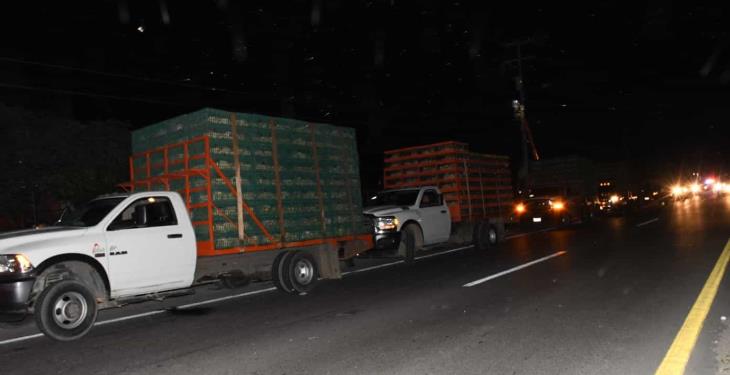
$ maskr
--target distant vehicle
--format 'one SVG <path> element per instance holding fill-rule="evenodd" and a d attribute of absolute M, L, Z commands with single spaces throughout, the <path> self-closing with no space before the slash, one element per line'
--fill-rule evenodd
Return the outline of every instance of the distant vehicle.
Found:
<path fill-rule="evenodd" d="M 585 196 L 579 191 L 575 191 L 562 187 L 544 187 L 528 189 L 526 196 L 518 197 L 517 204 L 521 203 L 524 205 L 534 199 L 539 201 L 543 201 L 547 200 L 562 203 L 563 208 L 551 211 L 552 213 L 550 217 L 554 217 L 557 212 L 563 215 L 568 222 L 583 221 L 581 222 L 589 221 L 600 214 L 600 203 L 597 197 L 593 196 Z M 518 206 L 515 206 L 513 213 L 514 220 L 524 223 L 524 216 L 519 218 Z M 561 208 L 561 205 L 556 206 Z"/>
<path fill-rule="evenodd" d="M 622 215 L 626 213 L 628 205 L 627 197 L 615 193 L 605 196 L 599 196 L 597 203 L 598 209 L 599 214 L 607 216 L 616 215 Z"/>
<path fill-rule="evenodd" d="M 376 249 L 405 257 L 407 261 L 412 261 L 418 251 L 437 245 L 474 243 L 478 249 L 490 249 L 504 238 L 505 219 L 512 203 L 512 195 L 508 157 L 480 154 L 469 152 L 467 144 L 456 142 L 444 142 L 435 144 L 405 148 L 386 152 L 385 167 L 385 190 L 366 200 L 364 214 L 373 221 Z"/>
<path fill-rule="evenodd" d="M 576 201 L 570 201 L 563 197 L 533 197 L 520 202 L 515 205 L 515 213 L 516 221 L 524 225 L 560 225 L 573 223 L 581 219 L 581 207 L 577 207 Z"/>

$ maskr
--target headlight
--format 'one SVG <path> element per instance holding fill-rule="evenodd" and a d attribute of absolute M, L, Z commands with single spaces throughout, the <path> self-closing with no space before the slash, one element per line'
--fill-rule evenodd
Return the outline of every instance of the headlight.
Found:
<path fill-rule="evenodd" d="M 676 185 L 672 187 L 671 190 L 672 195 L 676 197 L 680 196 L 684 193 L 683 188 L 682 186 Z"/>
<path fill-rule="evenodd" d="M 564 203 L 560 201 L 557 201 L 552 203 L 552 208 L 555 210 L 562 210 L 565 208 L 565 204 Z"/>
<path fill-rule="evenodd" d="M 393 231 L 397 230 L 399 223 L 398 219 L 394 217 L 377 217 L 376 220 L 376 229 L 379 231 Z"/>
<path fill-rule="evenodd" d="M 21 254 L 14 255 L 0 255 L 0 274 L 13 273 L 26 273 L 32 271 L 33 267 L 31 263 L 28 258 Z"/>
<path fill-rule="evenodd" d="M 520 203 L 516 205 L 515 208 L 516 213 L 521 214 L 525 212 L 526 208 L 524 204 L 522 203 Z"/>

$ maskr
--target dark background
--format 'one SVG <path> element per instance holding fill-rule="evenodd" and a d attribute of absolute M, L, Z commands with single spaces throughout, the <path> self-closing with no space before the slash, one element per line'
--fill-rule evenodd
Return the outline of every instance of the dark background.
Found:
<path fill-rule="evenodd" d="M 358 129 L 364 186 L 373 189 L 380 183 L 382 150 L 450 139 L 466 141 L 477 151 L 508 154 L 518 163 L 520 131 L 513 117 L 511 102 L 517 96 L 514 82 L 516 49 L 505 44 L 518 40 L 530 40 L 523 48 L 528 118 L 541 156 L 581 155 L 600 161 L 628 161 L 636 176 L 668 181 L 692 168 L 722 173 L 727 162 L 730 68 L 729 7 L 720 2 L 616 1 L 561 2 L 409 1 L 147 1 L 24 2 L 0 14 L 0 103 L 2 184 L 0 194 L 0 210 L 26 223 L 28 202 L 86 199 L 125 179 L 130 130 L 203 107 L 267 114 L 353 127 Z M 44 204 L 54 213 L 58 205 Z"/>

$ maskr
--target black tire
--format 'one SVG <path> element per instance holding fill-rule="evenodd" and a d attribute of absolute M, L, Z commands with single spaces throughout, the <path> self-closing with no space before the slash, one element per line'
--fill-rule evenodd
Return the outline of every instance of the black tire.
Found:
<path fill-rule="evenodd" d="M 480 251 L 485 251 L 489 250 L 490 246 L 487 233 L 489 225 L 486 223 L 480 222 L 475 225 L 473 237 L 473 242 L 476 249 Z"/>
<path fill-rule="evenodd" d="M 284 276 L 284 264 L 286 259 L 292 255 L 292 252 L 288 251 L 283 251 L 277 255 L 272 265 L 272 281 L 275 287 L 282 292 L 291 293 L 293 292 L 293 286 L 287 282 Z"/>
<path fill-rule="evenodd" d="M 491 225 L 486 225 L 487 229 L 486 230 L 486 235 L 488 246 L 489 248 L 493 248 L 497 246 L 499 241 L 499 237 L 498 232 L 495 226 Z"/>
<path fill-rule="evenodd" d="M 412 224 L 410 224 L 401 229 L 401 237 L 398 249 L 398 254 L 404 256 L 405 263 L 410 264 L 415 262 L 417 228 Z"/>
<path fill-rule="evenodd" d="M 71 341 L 83 337 L 93 326 L 97 317 L 98 309 L 94 295 L 88 287 L 76 280 L 64 280 L 49 286 L 40 294 L 35 303 L 35 320 L 38 327 L 47 337 L 57 341 Z"/>
<path fill-rule="evenodd" d="M 317 284 L 319 277 L 317 264 L 314 258 L 310 254 L 300 251 L 290 253 L 292 254 L 284 259 L 283 264 L 284 273 L 282 278 L 286 284 L 292 286 L 292 293 L 299 294 L 305 294 L 310 292 Z"/>

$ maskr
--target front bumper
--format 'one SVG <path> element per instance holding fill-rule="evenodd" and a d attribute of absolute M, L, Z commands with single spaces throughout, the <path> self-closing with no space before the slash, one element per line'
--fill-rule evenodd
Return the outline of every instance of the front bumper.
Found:
<path fill-rule="evenodd" d="M 533 213 L 521 215 L 519 218 L 519 223 L 525 225 L 531 225 L 552 224 L 560 220 L 561 215 L 557 214 L 553 212 L 547 212 L 543 213 Z"/>
<path fill-rule="evenodd" d="M 26 279 L 10 280 L 0 280 L 0 321 L 11 316 L 24 315 L 28 313 L 28 302 L 36 278 L 24 278 Z"/>
<path fill-rule="evenodd" d="M 375 250 L 396 250 L 400 244 L 401 234 L 400 232 L 388 232 L 386 233 L 375 233 L 374 237 Z"/>

